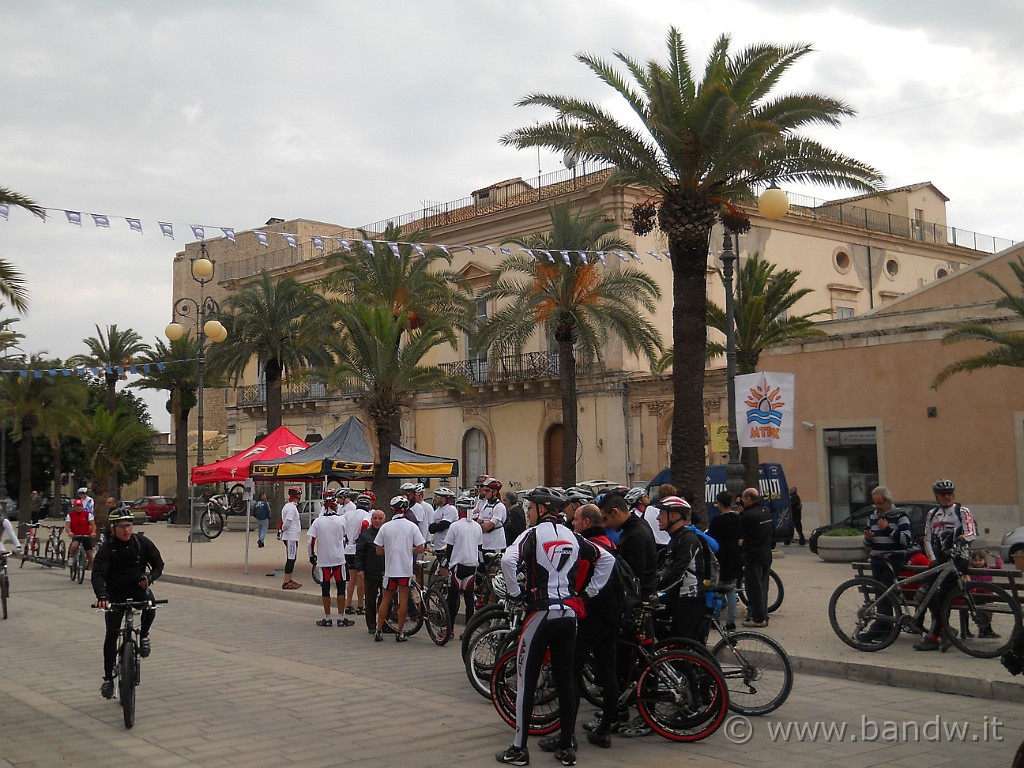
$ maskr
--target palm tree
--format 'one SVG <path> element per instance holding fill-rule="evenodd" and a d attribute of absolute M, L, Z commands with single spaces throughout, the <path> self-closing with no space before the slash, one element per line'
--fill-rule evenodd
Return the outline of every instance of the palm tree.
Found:
<path fill-rule="evenodd" d="M 363 392 L 360 404 L 374 432 L 376 451 L 373 486 L 375 493 L 386 499 L 389 490 L 388 469 L 392 444 L 396 438 L 392 428 L 402 409 L 417 392 L 444 387 L 461 390 L 465 383 L 449 376 L 438 366 L 424 366 L 420 364 L 434 346 L 445 343 L 455 346 L 456 338 L 453 328 L 441 319 L 426 319 L 413 328 L 408 315 L 396 315 L 389 304 L 354 301 L 332 303 L 331 311 L 338 324 L 340 333 L 334 345 L 336 363 L 320 372 L 328 384 L 345 386 Z"/>
<path fill-rule="evenodd" d="M 633 82 L 601 58 L 581 53 L 576 58 L 623 98 L 635 114 L 638 128 L 619 121 L 603 106 L 574 97 L 535 93 L 519 101 L 520 106 L 542 105 L 556 110 L 553 120 L 513 131 L 502 138 L 502 143 L 520 148 L 543 147 L 614 165 L 608 184 L 634 184 L 649 188 L 659 197 L 655 205 L 634 211 L 634 230 L 641 234 L 651 229 L 653 215 L 668 241 L 673 269 L 673 347 L 680 360 L 673 368 L 672 474 L 675 484 L 690 498 L 704 498 L 704 436 L 702 410 L 706 337 L 706 272 L 710 231 L 723 208 L 734 201 L 751 198 L 754 189 L 774 181 L 795 181 L 844 186 L 867 193 L 879 190 L 883 178 L 875 169 L 796 132 L 807 126 L 834 125 L 854 111 L 841 101 L 816 94 L 768 96 L 785 72 L 811 50 L 809 46 L 756 44 L 730 55 L 730 38 L 724 34 L 715 42 L 701 80 L 696 80 L 687 59 L 687 49 L 677 28 L 669 28 L 667 65 L 651 60 L 646 66 L 619 51 L 615 53 Z"/>
<path fill-rule="evenodd" d="M 103 376 L 107 389 L 107 408 L 109 414 L 117 409 L 116 386 L 119 379 L 125 378 L 125 374 L 119 374 L 116 369 L 135 363 L 137 356 L 148 353 L 150 348 L 136 331 L 131 329 L 119 330 L 116 324 L 108 325 L 105 333 L 96 325 L 97 336 L 84 338 L 83 343 L 89 348 L 89 354 L 74 356 L 68 360 L 70 365 L 103 368 Z"/>
<path fill-rule="evenodd" d="M 0 296 L 6 298 L 17 311 L 23 314 L 27 311 L 29 295 L 24 277 L 12 264 L 5 259 L 0 259 Z M 27 197 L 4 187 L 0 187 L 0 204 L 20 207 L 34 214 L 42 216 L 45 210 L 34 201 Z"/>
<path fill-rule="evenodd" d="M 283 424 L 282 380 L 290 372 L 299 372 L 312 367 L 328 367 L 332 361 L 327 346 L 329 318 L 323 307 L 323 302 L 311 289 L 289 276 L 275 280 L 264 270 L 259 279 L 226 300 L 221 320 L 229 332 L 226 340 L 212 347 L 209 353 L 210 371 L 221 373 L 237 381 L 254 357 L 263 371 L 266 394 L 266 427 L 268 435 Z"/>
<path fill-rule="evenodd" d="M 83 444 L 93 477 L 93 487 L 95 498 L 102 498 L 109 492 L 116 492 L 117 484 L 112 479 L 124 472 L 128 458 L 143 445 L 151 440 L 154 433 L 151 428 L 139 422 L 128 409 L 121 407 L 111 413 L 101 406 L 96 411 L 88 427 Z M 106 525 L 106 511 L 102 505 L 97 505 L 96 513 L 98 529 Z"/>
<path fill-rule="evenodd" d="M 935 378 L 932 388 L 936 388 L 954 374 L 994 368 L 1002 366 L 1024 368 L 1024 333 L 998 330 L 991 325 L 979 322 L 966 322 L 956 326 L 945 334 L 942 341 L 943 345 L 969 341 L 978 341 L 993 345 L 989 351 L 983 354 L 959 360 L 945 367 Z M 1024 320 L 1024 257 L 1018 256 L 1017 262 L 1008 263 L 1018 281 L 1021 294 L 1015 294 L 998 279 L 988 272 L 979 271 L 978 275 L 996 287 L 1004 295 L 995 302 L 996 308 L 1008 310 Z"/>
<path fill-rule="evenodd" d="M 785 269 L 776 273 L 776 265 L 753 254 L 741 267 L 736 275 L 734 308 L 736 349 L 736 370 L 739 375 L 756 373 L 762 351 L 768 347 L 790 340 L 823 336 L 824 332 L 815 326 L 812 318 L 827 313 L 827 308 L 802 315 L 789 315 L 792 308 L 803 298 L 814 291 L 809 288 L 795 289 L 801 271 Z M 742 448 L 746 487 L 759 487 L 759 452 L 756 447 Z M 723 334 L 727 333 L 728 319 L 724 310 L 713 303 L 708 304 L 708 326 Z M 712 356 L 724 355 L 726 351 L 724 343 L 708 341 L 708 349 Z"/>
<path fill-rule="evenodd" d="M 179 339 L 169 343 L 157 338 L 155 347 L 142 358 L 140 362 L 150 364 L 150 373 L 145 373 L 131 386 L 139 388 L 166 390 L 169 394 L 167 409 L 171 416 L 174 427 L 176 482 L 176 497 L 180 506 L 187 504 L 189 479 L 188 468 L 188 419 L 190 412 L 197 403 L 198 377 L 198 359 L 200 355 L 197 343 L 189 332 Z"/>
<path fill-rule="evenodd" d="M 660 334 L 644 313 L 653 313 L 662 292 L 648 275 L 635 269 L 604 270 L 595 252 L 630 248 L 623 240 L 611 237 L 618 224 L 606 220 L 602 210 L 572 212 L 570 203 L 548 206 L 552 227 L 549 232 L 513 237 L 508 242 L 530 249 L 571 251 L 568 265 L 560 255 L 552 262 L 518 253 L 507 257 L 497 266 L 494 283 L 480 292 L 479 299 L 496 302 L 500 307 L 477 332 L 477 343 L 494 357 L 520 353 L 537 331 L 554 340 L 558 349 L 564 436 L 560 484 L 567 487 L 576 483 L 578 414 L 577 391 L 578 361 L 584 372 L 603 362 L 603 351 L 611 335 L 620 338 L 631 353 L 647 358 L 653 365 L 662 349 Z"/>
<path fill-rule="evenodd" d="M 48 407 L 41 414 L 34 433 L 47 439 L 52 453 L 51 499 L 59 506 L 62 493 L 61 477 L 63 473 L 65 439 L 69 437 L 81 439 L 85 436 L 89 419 L 85 414 L 88 407 L 89 392 L 83 381 L 77 377 L 60 377 Z"/>

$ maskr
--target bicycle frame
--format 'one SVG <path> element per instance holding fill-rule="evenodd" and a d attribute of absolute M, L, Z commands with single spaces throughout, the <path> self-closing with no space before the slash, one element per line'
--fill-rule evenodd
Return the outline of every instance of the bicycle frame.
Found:
<path fill-rule="evenodd" d="M 914 631 L 923 631 L 921 623 L 931 601 L 950 577 L 956 576 L 955 585 L 962 592 L 961 582 L 955 563 L 952 558 L 901 580 L 890 562 L 887 558 L 885 563 L 894 573 L 894 582 L 873 601 L 865 606 L 875 611 L 880 620 L 885 620 L 884 614 L 878 613 L 882 604 L 887 601 L 898 608 L 900 614 L 894 615 L 893 620 L 903 625 L 911 621 Z M 911 611 L 904 595 L 904 588 L 909 585 L 917 584 L 934 576 L 935 578 L 923 595 L 919 592 L 915 599 L 916 609 Z"/>

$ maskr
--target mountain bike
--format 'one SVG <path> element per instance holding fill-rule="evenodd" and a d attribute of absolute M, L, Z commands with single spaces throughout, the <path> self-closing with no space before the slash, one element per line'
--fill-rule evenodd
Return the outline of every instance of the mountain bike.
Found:
<path fill-rule="evenodd" d="M 119 636 L 114 671 L 115 689 L 118 693 L 123 712 L 123 719 L 126 728 L 132 728 L 135 720 L 135 688 L 141 683 L 141 654 L 140 649 L 141 627 L 135 626 L 135 615 L 146 608 L 154 608 L 158 605 L 167 604 L 167 600 L 151 600 L 135 601 L 130 599 L 124 602 L 109 603 L 105 611 L 122 611 L 123 615 Z"/>
<path fill-rule="evenodd" d="M 38 538 L 38 530 L 41 524 L 37 523 L 33 523 L 26 526 L 27 528 L 26 540 L 23 545 L 22 552 L 21 563 L 19 567 L 23 568 L 25 561 L 30 559 L 34 561 L 38 559 L 39 555 L 40 546 Z"/>
<path fill-rule="evenodd" d="M 88 559 L 87 552 L 82 542 L 80 541 L 74 556 L 72 556 L 69 562 L 70 579 L 74 582 L 75 580 L 79 584 L 83 583 L 88 563 Z M 74 538 L 87 538 L 83 536 Z"/>
<path fill-rule="evenodd" d="M 449 613 L 443 598 L 435 588 L 425 589 L 415 577 L 410 582 L 407 616 L 403 629 L 405 636 L 413 636 L 426 624 L 428 634 L 435 645 L 442 646 L 448 642 L 452 634 L 449 628 Z M 398 634 L 398 598 L 397 593 L 392 600 L 384 622 L 388 632 Z M 379 608 L 383 595 L 383 591 L 378 599 L 377 608 Z"/>
<path fill-rule="evenodd" d="M 200 515 L 199 522 L 199 526 L 201 533 L 209 539 L 216 539 L 223 531 L 225 524 L 225 516 L 227 509 L 226 505 L 219 500 L 216 496 L 212 496 L 207 499 L 207 505 Z"/>
<path fill-rule="evenodd" d="M 891 645 L 903 630 L 924 635 L 924 621 L 929 604 L 945 583 L 951 586 L 939 609 L 944 642 L 950 643 L 968 655 L 979 658 L 992 658 L 1003 655 L 1021 630 L 1022 614 L 1019 603 L 1003 588 L 990 582 L 967 580 L 966 573 L 970 565 L 969 543 L 959 540 L 949 549 L 949 558 L 907 578 L 896 578 L 889 588 L 873 578 L 857 577 L 840 584 L 831 597 L 828 608 L 830 623 L 837 636 L 846 644 L 858 650 L 870 652 L 881 650 Z M 908 604 L 905 592 L 908 586 L 919 584 L 921 588 L 907 590 L 915 595 L 912 606 Z"/>
<path fill-rule="evenodd" d="M 64 530 L 63 526 L 43 526 L 49 528 L 50 533 L 44 548 L 44 556 L 46 560 L 54 561 L 62 567 L 66 560 L 66 544 L 62 537 Z M 43 563 L 46 565 L 53 565 L 53 563 Z"/>
<path fill-rule="evenodd" d="M 782 580 L 774 570 L 770 568 L 768 576 L 767 611 L 769 614 L 775 612 L 781 605 L 784 599 L 785 592 Z M 749 607 L 749 603 L 744 586 L 742 574 L 737 581 L 736 589 L 738 598 L 745 606 Z"/>
<path fill-rule="evenodd" d="M 8 558 L 11 553 L 0 547 L 0 612 L 4 621 L 8 618 L 8 602 L 10 589 L 8 573 Z"/>

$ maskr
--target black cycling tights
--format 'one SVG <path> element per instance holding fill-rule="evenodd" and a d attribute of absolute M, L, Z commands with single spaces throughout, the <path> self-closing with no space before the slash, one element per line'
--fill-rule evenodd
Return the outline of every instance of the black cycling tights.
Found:
<path fill-rule="evenodd" d="M 516 705 L 516 731 L 512 746 L 525 747 L 528 735 L 526 725 L 531 718 L 537 681 L 546 653 L 550 648 L 550 665 L 559 701 L 568 704 L 561 707 L 561 746 L 568 747 L 574 735 L 576 715 L 573 705 L 576 697 L 575 683 L 573 678 L 576 631 L 576 617 L 571 610 L 553 608 L 546 611 L 536 611 L 528 614 L 524 622 L 519 640 L 517 664 L 519 672 Z"/>
<path fill-rule="evenodd" d="M 113 669 L 116 661 L 117 645 L 124 613 L 124 610 L 110 610 L 105 614 L 106 630 L 103 647 L 104 667 L 104 679 L 111 679 L 113 675 Z M 142 609 L 140 627 L 142 637 L 147 637 L 151 626 L 155 618 L 156 609 Z"/>

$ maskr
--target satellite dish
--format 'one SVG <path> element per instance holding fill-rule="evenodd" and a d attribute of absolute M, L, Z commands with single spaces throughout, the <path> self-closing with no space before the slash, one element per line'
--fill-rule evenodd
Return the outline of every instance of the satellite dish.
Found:
<path fill-rule="evenodd" d="M 563 155 L 562 163 L 568 170 L 573 168 L 579 163 L 579 156 L 574 151 L 570 150 Z"/>

